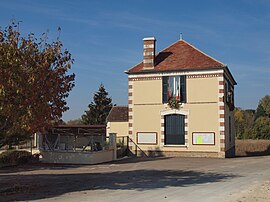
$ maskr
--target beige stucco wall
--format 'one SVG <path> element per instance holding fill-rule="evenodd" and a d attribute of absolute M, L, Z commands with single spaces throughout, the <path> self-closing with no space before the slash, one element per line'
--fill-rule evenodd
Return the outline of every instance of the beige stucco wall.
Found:
<path fill-rule="evenodd" d="M 189 142 L 188 146 L 189 146 L 191 150 L 198 151 L 196 150 L 205 151 L 214 151 L 218 152 L 219 150 L 219 126 L 218 111 L 218 107 L 217 103 L 206 103 L 202 104 L 188 104 L 184 107 L 189 109 L 188 130 L 189 128 Z M 207 146 L 209 145 L 192 145 L 192 133 L 194 132 L 214 132 L 215 134 L 215 145 Z"/>
<path fill-rule="evenodd" d="M 216 77 L 211 77 L 209 78 L 191 78 L 187 79 L 187 99 L 188 103 L 199 102 L 218 102 L 218 81 Z M 162 79 L 158 80 L 144 80 L 134 81 L 133 86 L 133 104 L 136 105 L 141 104 L 139 105 L 154 104 L 162 104 Z"/>
<path fill-rule="evenodd" d="M 162 93 L 161 95 L 162 89 L 162 84 L 161 80 L 144 80 L 142 81 L 135 81 L 133 87 L 133 104 L 137 105 L 138 104 L 161 104 L 162 98 Z"/>
<path fill-rule="evenodd" d="M 208 78 L 193 78 L 187 79 L 187 99 L 188 103 L 199 102 L 217 102 L 218 100 L 218 82 L 217 77 Z"/>
<path fill-rule="evenodd" d="M 134 106 L 134 114 L 133 119 L 134 121 L 133 126 L 134 130 L 133 139 L 136 140 L 137 138 L 137 132 L 158 132 L 158 145 L 139 145 L 142 149 L 147 150 L 159 149 L 165 151 L 212 151 L 219 152 L 219 129 L 218 112 L 218 108 L 217 104 L 213 103 L 211 104 L 186 104 L 181 108 L 188 111 L 188 144 L 185 146 L 160 146 L 161 138 L 161 110 L 170 110 L 170 108 L 165 105 L 160 105 L 148 106 L 144 105 L 138 106 Z M 204 145 L 192 145 L 192 132 L 215 132 L 215 145 L 208 146 Z"/>
<path fill-rule="evenodd" d="M 108 122 L 107 125 L 107 135 L 108 137 L 110 133 L 116 133 L 117 137 L 129 136 L 128 135 L 128 122 Z"/>
<path fill-rule="evenodd" d="M 135 105 L 133 109 L 134 109 L 134 114 L 133 119 L 134 121 L 133 126 L 136 132 L 156 132 L 160 133 L 160 112 L 164 107 L 161 105 L 152 105 L 148 106 L 146 105 Z"/>
<path fill-rule="evenodd" d="M 166 104 L 162 104 L 162 79 L 146 80 L 133 80 L 133 94 L 131 108 L 132 106 L 132 114 L 133 130 L 132 137 L 136 142 L 137 136 L 137 132 L 157 132 L 158 136 L 158 145 L 151 145 L 139 144 L 140 148 L 144 150 L 176 151 L 198 151 L 219 152 L 219 116 L 218 112 L 219 108 L 218 103 L 218 81 L 217 77 L 209 77 L 205 78 L 187 78 L 187 102 L 181 106 L 181 110 L 188 111 L 188 143 L 184 146 L 166 146 L 161 144 L 161 111 L 171 110 Z M 215 145 L 208 146 L 204 145 L 192 145 L 192 132 L 215 132 Z"/>

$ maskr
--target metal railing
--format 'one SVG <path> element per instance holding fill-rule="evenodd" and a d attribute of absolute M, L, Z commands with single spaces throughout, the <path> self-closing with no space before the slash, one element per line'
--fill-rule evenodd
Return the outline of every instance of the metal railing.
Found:
<path fill-rule="evenodd" d="M 148 157 L 148 155 L 135 143 L 132 139 L 128 137 L 129 141 L 129 142 L 133 143 L 135 147 L 134 150 L 135 154 L 133 155 L 137 156 L 141 156 Z"/>

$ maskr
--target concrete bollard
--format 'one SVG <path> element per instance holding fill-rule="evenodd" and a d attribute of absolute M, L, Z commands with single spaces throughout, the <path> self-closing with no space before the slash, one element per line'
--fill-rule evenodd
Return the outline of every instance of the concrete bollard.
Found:
<path fill-rule="evenodd" d="M 116 160 L 117 158 L 117 153 L 116 138 L 116 133 L 109 133 L 109 141 L 110 149 L 113 149 L 113 160 Z"/>

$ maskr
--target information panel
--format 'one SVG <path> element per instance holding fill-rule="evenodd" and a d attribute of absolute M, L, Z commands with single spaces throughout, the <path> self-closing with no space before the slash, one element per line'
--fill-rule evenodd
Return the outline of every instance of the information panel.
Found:
<path fill-rule="evenodd" d="M 137 135 L 137 143 L 140 144 L 157 144 L 157 134 L 156 132 L 150 133 L 152 132 L 138 132 Z"/>
<path fill-rule="evenodd" d="M 193 145 L 214 145 L 215 143 L 215 133 L 213 132 L 194 132 L 193 135 Z"/>

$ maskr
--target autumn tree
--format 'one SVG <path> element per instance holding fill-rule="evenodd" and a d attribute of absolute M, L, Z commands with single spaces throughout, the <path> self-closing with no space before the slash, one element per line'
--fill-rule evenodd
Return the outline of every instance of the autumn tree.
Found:
<path fill-rule="evenodd" d="M 269 117 L 270 117 L 270 96 L 268 95 L 264 96 L 259 102 L 259 106 L 257 106 L 261 108 L 260 110 L 264 112 L 266 114 L 262 114 Z M 258 108 L 257 109 L 258 111 Z"/>
<path fill-rule="evenodd" d="M 48 44 L 46 33 L 41 36 L 38 40 L 32 32 L 25 37 L 21 35 L 16 23 L 12 22 L 9 26 L 3 29 L 0 28 L 0 146 L 6 144 L 12 144 L 15 138 L 17 141 L 26 137 L 37 131 L 42 131 L 60 120 L 63 112 L 68 109 L 67 104 L 65 100 L 74 86 L 74 81 L 75 75 L 67 73 L 73 62 L 71 55 L 67 50 L 63 50 L 63 45 L 59 39 Z"/>
<path fill-rule="evenodd" d="M 267 115 L 265 110 L 263 106 L 260 104 L 259 104 L 256 110 L 255 115 L 255 119 L 260 118 L 258 117 L 266 116 Z"/>
<path fill-rule="evenodd" d="M 241 139 L 243 135 L 245 127 L 244 123 L 245 121 L 244 113 L 242 109 L 237 107 L 236 106 L 234 115 L 235 119 L 235 129 L 236 137 L 237 139 Z"/>
<path fill-rule="evenodd" d="M 253 134 L 256 134 L 255 138 L 252 139 L 270 139 L 270 121 L 269 117 L 258 117 L 260 118 L 256 119 L 253 130 Z"/>
<path fill-rule="evenodd" d="M 236 108 L 235 113 L 235 119 L 236 137 L 239 139 L 270 139 L 270 96 L 266 95 L 259 101 L 258 106 L 256 110 L 243 110 L 240 108 Z"/>
<path fill-rule="evenodd" d="M 108 98 L 108 93 L 105 89 L 104 85 L 102 84 L 101 84 L 98 91 L 95 93 L 93 97 L 93 101 L 88 105 L 88 109 L 82 116 L 82 120 L 84 124 L 97 125 L 102 124 L 106 124 L 106 119 L 113 105 L 112 102 L 112 100 L 109 96 Z"/>
<path fill-rule="evenodd" d="M 253 135 L 254 118 L 255 110 L 247 109 L 249 110 L 243 110 L 240 108 L 236 108 L 234 113 L 235 119 L 236 138 L 239 139 L 253 139 L 254 133 Z"/>
<path fill-rule="evenodd" d="M 83 125 L 83 123 L 82 119 L 78 118 L 79 119 L 73 119 L 66 122 L 66 125 Z"/>
<path fill-rule="evenodd" d="M 268 95 L 266 95 L 260 100 L 258 106 L 256 110 L 256 114 L 254 126 L 253 130 L 253 134 L 256 134 L 256 139 L 270 139 L 270 96 Z"/>

